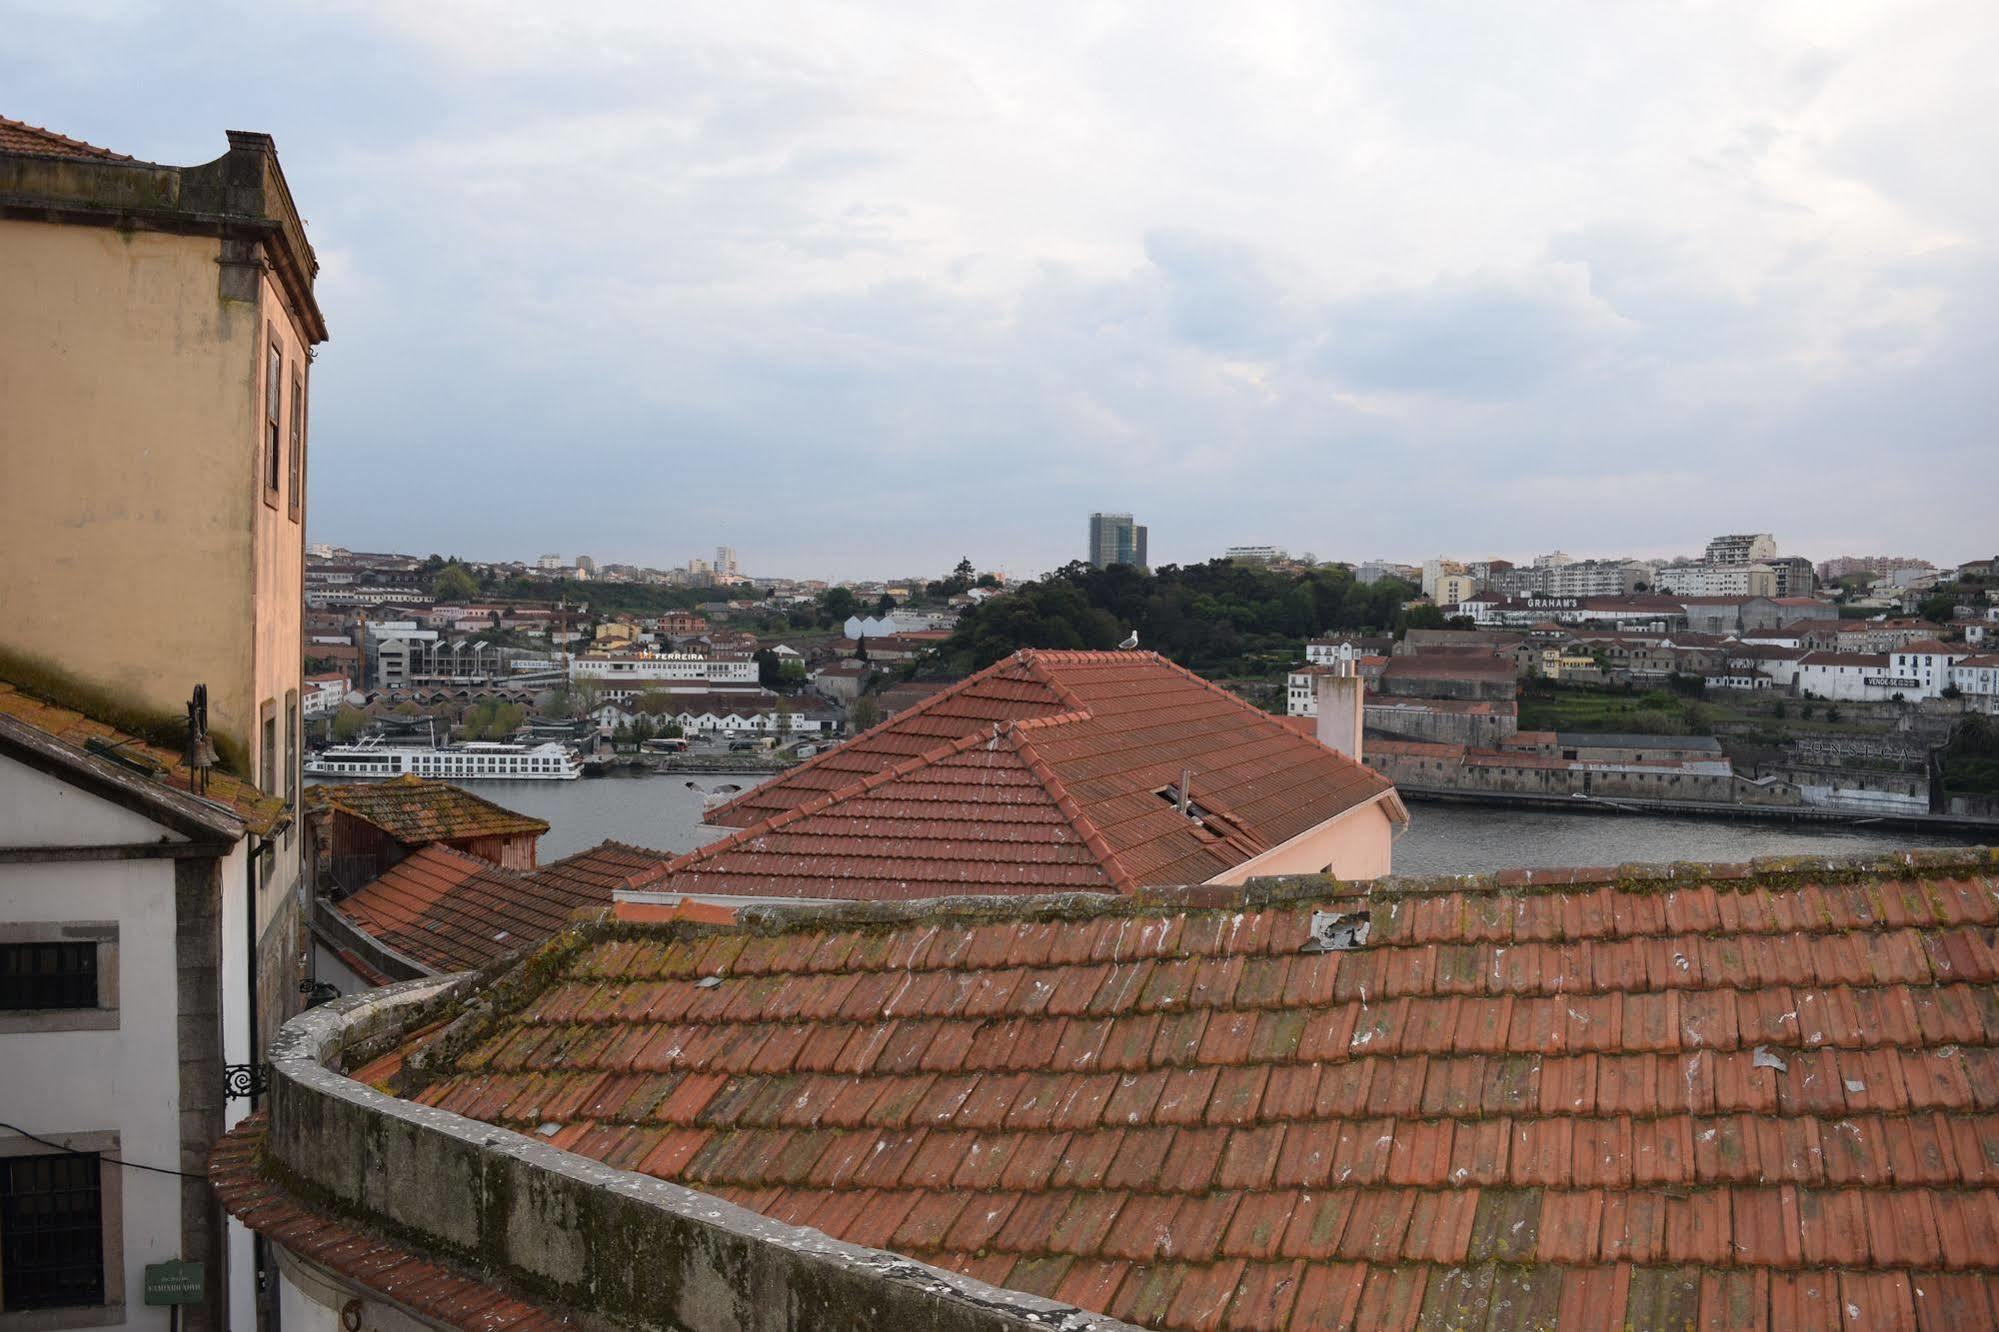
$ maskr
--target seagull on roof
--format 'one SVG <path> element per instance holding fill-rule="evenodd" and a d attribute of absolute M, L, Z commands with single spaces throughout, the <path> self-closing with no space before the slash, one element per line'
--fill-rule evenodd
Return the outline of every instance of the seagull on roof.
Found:
<path fill-rule="evenodd" d="M 1121 650 L 1134 650 L 1138 647 L 1139 639 L 1138 632 L 1134 629 L 1117 647 Z"/>

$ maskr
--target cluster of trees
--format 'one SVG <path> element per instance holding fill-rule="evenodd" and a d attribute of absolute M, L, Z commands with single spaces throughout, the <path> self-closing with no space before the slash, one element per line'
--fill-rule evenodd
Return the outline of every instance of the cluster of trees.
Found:
<path fill-rule="evenodd" d="M 982 668 L 1022 647 L 1110 650 L 1136 629 L 1141 647 L 1156 650 L 1197 672 L 1226 675 L 1261 674 L 1284 668 L 1301 657 L 1303 640 L 1336 632 L 1399 632 L 1412 627 L 1442 627 L 1447 621 L 1435 607 L 1404 608 L 1418 590 L 1394 578 L 1361 585 L 1347 568 L 1330 565 L 1297 575 L 1219 559 L 1204 564 L 1162 567 L 1153 572 L 1119 564 L 1099 570 L 1079 561 L 967 611 L 939 654 L 945 666 L 959 672 Z"/>
<path fill-rule="evenodd" d="M 459 723 L 461 738 L 467 740 L 487 740 L 500 741 L 510 739 L 526 721 L 525 710 L 518 704 L 492 699 L 476 702 L 466 709 Z"/>
<path fill-rule="evenodd" d="M 1943 782 L 1946 790 L 1955 794 L 1999 795 L 1999 726 L 1983 715 L 1974 713 L 1964 717 L 1941 756 Z"/>
<path fill-rule="evenodd" d="M 803 660 L 795 657 L 781 657 L 772 649 L 760 648 L 753 655 L 758 667 L 760 686 L 778 692 L 795 692 L 806 684 L 807 674 Z"/>
<path fill-rule="evenodd" d="M 973 587 L 996 588 L 1000 586 L 998 578 L 992 573 L 977 573 L 969 556 L 961 558 L 949 577 L 927 583 L 925 589 L 927 595 L 937 598 L 946 598 L 962 594 Z"/>

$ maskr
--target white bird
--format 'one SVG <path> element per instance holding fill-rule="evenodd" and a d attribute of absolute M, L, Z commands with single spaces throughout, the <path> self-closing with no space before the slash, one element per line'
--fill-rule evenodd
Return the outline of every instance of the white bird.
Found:
<path fill-rule="evenodd" d="M 1120 650 L 1134 650 L 1138 647 L 1139 639 L 1138 632 L 1134 629 L 1118 646 Z"/>

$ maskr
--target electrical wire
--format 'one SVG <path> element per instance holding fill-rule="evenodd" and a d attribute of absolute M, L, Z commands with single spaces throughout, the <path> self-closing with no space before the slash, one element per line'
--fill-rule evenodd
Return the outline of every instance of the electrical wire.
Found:
<path fill-rule="evenodd" d="M 0 1129 L 5 1129 L 30 1140 L 66 1153 L 83 1156 L 95 1156 L 101 1161 L 127 1168 L 192 1180 L 207 1181 L 207 1176 L 128 1161 L 102 1153 L 79 1150 L 51 1140 L 4 1121 L 0 1121 Z"/>

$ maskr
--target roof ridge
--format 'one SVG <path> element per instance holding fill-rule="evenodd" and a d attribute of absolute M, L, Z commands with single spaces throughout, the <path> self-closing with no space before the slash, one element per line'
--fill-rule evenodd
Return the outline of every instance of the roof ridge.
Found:
<path fill-rule="evenodd" d="M 1053 768 L 1017 724 L 1009 730 L 1014 737 L 1017 749 L 1030 771 L 1053 799 L 1057 808 L 1069 822 L 1106 875 L 1122 894 L 1132 892 L 1140 886 L 1135 876 L 1109 842 L 1104 833 L 1082 808 Z M 1081 715 L 1086 718 L 1089 714 L 1086 709 Z"/>
<path fill-rule="evenodd" d="M 926 712 L 985 678 L 996 674 L 1021 654 L 1017 653 L 1001 659 L 902 710 L 838 744 L 827 747 L 804 762 L 786 770 L 776 780 L 787 780 L 822 763 L 862 740 L 911 717 Z M 710 815 L 725 815 L 759 788 L 752 787 L 709 811 Z"/>
<path fill-rule="evenodd" d="M 1036 649 L 1021 649 L 1016 655 L 1036 678 L 1054 692 L 1072 711 L 1087 714 L 1089 710 L 1087 706 L 1073 690 L 1047 669 L 1044 656 L 1051 660 L 1061 660 L 1053 655 L 1056 650 Z M 1081 654 L 1077 654 L 1077 664 L 1083 664 Z"/>

